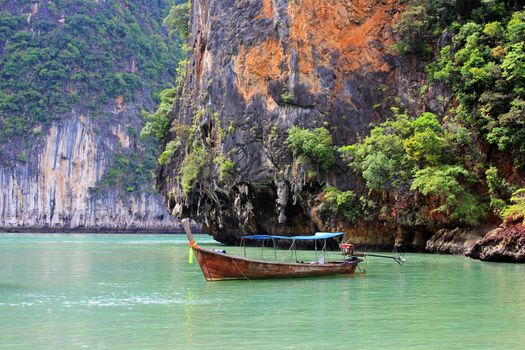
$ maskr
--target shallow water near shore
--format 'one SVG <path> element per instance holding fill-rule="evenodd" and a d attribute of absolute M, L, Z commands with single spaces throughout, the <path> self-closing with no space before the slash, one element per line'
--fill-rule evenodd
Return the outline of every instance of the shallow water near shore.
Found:
<path fill-rule="evenodd" d="M 188 264 L 188 249 L 186 236 L 176 235 L 0 234 L 0 349 L 339 349 L 468 349 L 523 349 L 525 341 L 525 264 L 486 263 L 456 256 L 407 254 L 407 262 L 402 266 L 386 260 L 369 258 L 363 265 L 367 272 L 364 276 L 250 281 L 206 282 L 197 263 Z M 200 245 L 220 246 L 208 236 L 196 235 Z M 257 258 L 261 252 L 255 248 L 248 248 L 248 254 Z M 242 254 L 241 248 L 225 247 L 230 252 Z"/>

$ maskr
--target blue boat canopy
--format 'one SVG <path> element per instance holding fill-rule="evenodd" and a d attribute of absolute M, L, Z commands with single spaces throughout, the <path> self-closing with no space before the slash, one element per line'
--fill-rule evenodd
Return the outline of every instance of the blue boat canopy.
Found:
<path fill-rule="evenodd" d="M 275 239 L 298 240 L 320 240 L 327 239 L 344 235 L 344 232 L 337 232 L 333 233 L 329 232 L 318 232 L 314 235 L 306 236 L 289 236 L 267 235 L 252 235 L 242 236 L 241 239 L 260 240 Z"/>

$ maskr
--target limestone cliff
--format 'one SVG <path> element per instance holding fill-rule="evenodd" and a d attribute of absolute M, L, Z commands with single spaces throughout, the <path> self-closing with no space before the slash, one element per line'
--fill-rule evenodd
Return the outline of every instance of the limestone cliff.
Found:
<path fill-rule="evenodd" d="M 152 192 L 144 193 L 122 194 L 115 190 L 100 196 L 93 196 L 90 189 L 96 186 L 112 162 L 111 156 L 117 147 L 129 147 L 129 137 L 126 133 L 126 118 L 115 116 L 118 122 L 113 125 L 109 136 L 105 133 L 97 132 L 95 123 L 84 115 L 72 115 L 62 122 L 52 125 L 42 144 L 42 151 L 36 155 L 35 160 L 18 167 L 0 167 L 0 188 L 2 189 L 0 199 L 0 227 L 7 230 L 108 232 L 141 231 L 163 232 L 178 230 L 179 222 L 168 214 L 158 196 Z"/>
<path fill-rule="evenodd" d="M 317 207 L 323 185 L 327 184 L 341 188 L 357 188 L 361 185 L 339 159 L 332 169 L 325 171 L 312 164 L 296 162 L 284 142 L 291 125 L 309 128 L 327 126 L 337 145 L 349 144 L 368 132 L 371 123 L 380 121 L 394 103 L 417 112 L 425 105 L 428 110 L 443 111 L 448 100 L 433 98 L 432 91 L 421 99 L 419 92 L 422 76 L 415 60 L 405 59 L 401 60 L 390 54 L 390 46 L 396 42 L 392 27 L 404 5 L 404 1 L 390 0 L 242 0 L 196 0 L 192 2 L 190 33 L 191 49 L 186 79 L 174 111 L 175 118 L 169 137 L 178 147 L 172 160 L 159 170 L 158 181 L 170 211 L 175 215 L 190 215 L 203 223 L 217 240 L 234 243 L 239 235 L 246 232 L 303 233 L 319 230 L 344 230 L 352 241 L 362 246 L 391 247 L 395 244 L 410 249 L 423 249 L 430 235 L 423 226 L 407 218 L 406 226 L 388 227 L 380 223 L 369 223 L 359 229 L 340 222 L 328 222 L 319 218 Z"/>
<path fill-rule="evenodd" d="M 139 1 L 21 1 L 7 0 L 0 3 L 0 229 L 14 231 L 137 231 L 170 232 L 180 229 L 178 221 L 169 215 L 153 188 L 152 177 L 155 145 L 139 138 L 143 111 L 153 111 L 156 103 L 155 96 L 174 77 L 178 49 L 161 24 L 175 0 L 161 0 L 150 4 Z"/>

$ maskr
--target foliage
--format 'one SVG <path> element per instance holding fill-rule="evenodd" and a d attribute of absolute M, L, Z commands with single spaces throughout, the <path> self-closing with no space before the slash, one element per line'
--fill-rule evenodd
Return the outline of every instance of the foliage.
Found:
<path fill-rule="evenodd" d="M 146 112 L 144 115 L 146 122 L 141 132 L 141 137 L 144 138 L 151 136 L 160 141 L 166 137 L 170 126 L 172 110 L 176 95 L 175 89 L 165 89 L 160 94 L 160 102 L 155 113 L 151 114 Z"/>
<path fill-rule="evenodd" d="M 355 144 L 339 148 L 339 151 L 349 162 L 350 167 L 359 172 L 364 179 L 369 190 L 382 190 L 387 191 L 398 188 L 410 179 L 413 169 L 416 165 L 415 161 L 408 156 L 404 145 L 405 141 L 413 134 L 413 127 L 408 115 L 399 113 L 399 110 L 394 110 L 394 118 L 375 127 L 371 131 L 370 135 L 360 142 Z"/>
<path fill-rule="evenodd" d="M 485 208 L 479 204 L 481 199 L 473 195 L 472 189 L 483 182 L 487 184 L 491 207 L 497 213 L 503 213 L 513 189 L 511 185 L 499 176 L 496 167 L 489 167 L 482 176 L 484 157 L 479 152 L 487 152 L 490 158 L 495 149 L 511 154 L 515 165 L 522 168 L 525 164 L 525 32 L 525 14 L 522 1 L 484 0 L 463 1 L 449 0 L 408 0 L 408 5 L 394 29 L 399 40 L 395 47 L 400 55 L 413 54 L 424 60 L 433 62 L 426 66 L 431 81 L 438 80 L 450 85 L 458 105 L 451 110 L 444 123 L 426 122 L 423 129 L 412 125 L 412 132 L 407 135 L 405 130 L 382 131 L 361 143 L 346 148 L 352 167 L 361 172 L 369 189 L 387 191 L 393 188 L 403 193 L 407 190 L 401 186 L 387 186 L 392 183 L 403 184 L 395 170 L 401 168 L 401 174 L 409 174 L 404 184 L 410 184 L 410 190 L 433 198 L 438 198 L 441 205 L 437 210 L 453 220 L 461 220 L 470 225 L 482 219 Z M 396 146 L 391 154 L 381 151 L 381 142 L 386 138 L 397 139 Z M 408 158 L 416 165 L 412 167 L 398 165 Z M 478 146 L 484 141 L 493 146 L 486 151 Z M 371 172 L 368 164 L 376 166 Z M 404 141 L 401 153 L 400 139 Z M 398 162 L 392 166 L 392 158 Z"/>
<path fill-rule="evenodd" d="M 471 0 L 467 1 L 449 0 L 408 0 L 408 7 L 404 10 L 398 23 L 394 26 L 394 30 L 399 39 L 395 47 L 398 53 L 404 55 L 413 54 L 424 60 L 431 60 L 433 47 L 443 34 L 450 30 L 454 30 L 463 23 L 470 21 L 480 23 L 488 23 L 506 16 L 510 10 L 520 8 L 520 1 L 486 0 Z M 491 33 L 498 33 L 498 26 L 492 26 L 486 29 Z"/>
<path fill-rule="evenodd" d="M 181 59 L 178 63 L 176 71 L 175 90 L 177 91 L 182 90 L 181 92 L 183 93 L 184 85 L 187 76 L 189 61 L 188 57 L 184 59 Z M 182 51 L 186 53 L 187 48 L 187 44 L 183 44 L 183 48 Z"/>
<path fill-rule="evenodd" d="M 280 101 L 285 104 L 292 104 L 294 101 L 294 97 L 295 99 L 293 92 L 291 92 L 286 84 L 285 84 L 282 89 L 282 91 L 280 97 Z"/>
<path fill-rule="evenodd" d="M 235 168 L 235 164 L 233 161 L 222 154 L 220 154 L 215 157 L 215 162 L 218 166 L 219 174 L 219 180 L 223 181 L 229 177 L 233 175 L 233 172 Z"/>
<path fill-rule="evenodd" d="M 513 193 L 511 199 L 512 204 L 506 208 L 503 212 L 503 216 L 506 217 L 521 216 L 525 217 L 525 188 L 521 188 Z"/>
<path fill-rule="evenodd" d="M 326 210 L 332 214 L 341 216 L 345 218 L 350 222 L 354 222 L 358 219 L 359 213 L 359 209 L 355 193 L 352 191 L 342 191 L 334 187 L 325 187 L 323 192 L 324 194 L 324 200 L 321 207 L 321 211 Z"/>
<path fill-rule="evenodd" d="M 150 4 L 137 1 L 119 2 L 96 2 L 87 0 L 39 2 L 39 11 L 28 20 L 27 15 L 20 15 L 31 12 L 31 1 L 5 0 L 0 5 L 0 116 L 0 141 L 23 136 L 32 137 L 32 130 L 49 126 L 52 121 L 59 120 L 72 111 L 93 115 L 98 114 L 121 95 L 126 101 L 132 100 L 142 93 L 151 92 L 153 96 L 161 89 L 166 77 L 175 75 L 177 62 L 182 53 L 164 36 L 160 23 L 174 1 L 163 0 Z"/>
<path fill-rule="evenodd" d="M 191 6 L 191 1 L 187 1 L 180 4 L 177 4 L 172 7 L 168 15 L 164 20 L 163 23 L 169 30 L 171 35 L 176 34 L 180 38 L 184 40 L 187 38 L 189 31 L 189 18 Z"/>
<path fill-rule="evenodd" d="M 428 71 L 432 79 L 445 81 L 450 84 L 460 104 L 458 109 L 464 112 L 457 114 L 463 118 L 461 122 L 500 150 L 511 152 L 516 166 L 523 166 L 525 162 L 525 84 L 525 52 L 524 48 L 525 28 L 525 11 L 511 11 L 510 2 L 505 6 L 503 1 L 487 1 L 472 10 L 471 17 L 465 20 L 464 24 L 458 25 L 452 44 L 442 48 L 436 63 L 429 66 Z"/>
<path fill-rule="evenodd" d="M 176 73 L 177 62 L 181 54 L 173 41 L 168 39 L 160 24 L 175 0 L 162 0 L 150 3 L 139 1 L 102 2 L 86 0 L 22 1 L 6 0 L 0 2 L 0 133 L 2 161 L 9 159 L 24 163 L 28 158 L 28 148 L 40 144 L 33 139 L 45 133 L 51 123 L 68 117 L 72 114 L 81 114 L 102 119 L 98 122 L 105 124 L 109 122 L 109 112 L 115 103 L 126 103 L 139 97 L 147 107 L 165 86 L 163 82 Z M 150 136 L 139 141 L 136 130 L 137 124 L 130 115 L 128 134 L 132 142 L 129 149 L 117 149 L 115 154 L 107 154 L 114 159 L 105 170 L 99 183 L 91 191 L 96 194 L 117 189 L 120 193 L 140 191 L 149 191 L 155 164 L 155 143 Z M 39 9 L 28 18 L 34 7 L 36 3 Z M 100 125 L 100 131 L 106 125 Z M 23 139 L 24 143 L 15 141 Z"/>
<path fill-rule="evenodd" d="M 433 195 L 440 197 L 441 206 L 435 211 L 448 215 L 452 219 L 467 224 L 476 224 L 486 215 L 486 211 L 481 205 L 475 196 L 466 191 L 462 183 L 475 181 L 470 172 L 458 165 L 445 165 L 437 167 L 427 167 L 416 172 L 411 186 L 411 190 L 415 190 L 426 196 Z"/>
<path fill-rule="evenodd" d="M 27 154 L 24 152 L 19 153 L 16 157 L 16 160 L 19 162 L 23 163 L 27 162 L 28 158 L 27 159 Z"/>
<path fill-rule="evenodd" d="M 147 192 L 152 191 L 149 184 L 151 184 L 156 164 L 155 151 L 155 147 L 151 145 L 143 150 L 133 149 L 118 152 L 110 166 L 106 171 L 97 185 L 91 189 L 92 194 L 97 195 L 109 191 L 121 189 L 126 192 L 135 192 L 140 191 Z"/>
<path fill-rule="evenodd" d="M 285 142 L 290 148 L 300 163 L 308 160 L 317 165 L 323 170 L 329 170 L 335 163 L 335 158 L 332 144 L 333 142 L 330 132 L 324 127 L 318 128 L 313 130 L 303 129 L 293 125 L 288 132 L 288 136 Z"/>
<path fill-rule="evenodd" d="M 447 155 L 447 150 L 451 148 L 449 141 L 444 136 L 444 131 L 439 122 L 434 114 L 426 112 L 411 123 L 414 133 L 404 141 L 403 145 L 408 158 L 417 162 L 422 167 L 426 165 L 436 165 L 441 163 L 445 160 L 442 158 Z"/>
<path fill-rule="evenodd" d="M 183 191 L 186 195 L 190 194 L 195 180 L 198 178 L 208 161 L 208 152 L 202 146 L 198 146 L 193 149 L 191 153 L 188 153 L 184 159 L 181 164 L 180 171 L 180 180 Z"/>
<path fill-rule="evenodd" d="M 160 155 L 158 159 L 158 163 L 161 165 L 164 165 L 172 159 L 177 151 L 181 144 L 182 143 L 178 140 L 174 140 L 176 141 L 171 141 L 167 143 L 165 149 Z"/>
<path fill-rule="evenodd" d="M 398 23 L 394 25 L 393 29 L 400 39 L 395 46 L 395 48 L 401 55 L 414 54 L 420 57 L 427 57 L 431 52 L 432 48 L 430 44 L 430 23 L 428 13 L 428 9 L 424 6 L 418 5 L 414 5 L 402 13 L 401 19 Z"/>
<path fill-rule="evenodd" d="M 507 201 L 510 197 L 513 190 L 513 188 L 506 180 L 499 177 L 498 171 L 496 167 L 492 166 L 487 169 L 485 173 L 486 177 L 486 181 L 489 191 L 488 193 L 490 197 L 490 206 L 495 213 L 502 215 L 504 210 L 507 206 Z"/>
<path fill-rule="evenodd" d="M 436 211 L 443 214 L 453 220 L 467 224 L 474 224 L 484 216 L 486 211 L 479 203 L 478 198 L 469 191 L 469 185 L 475 181 L 473 175 L 460 164 L 461 158 L 453 153 L 470 142 L 463 134 L 464 129 L 458 128 L 444 129 L 434 113 L 424 113 L 414 120 L 394 109 L 394 118 L 374 127 L 368 137 L 358 143 L 340 148 L 339 150 L 345 159 L 349 160 L 349 166 L 361 174 L 369 191 L 385 193 L 392 191 L 403 193 L 410 191 L 426 196 L 434 196 L 440 203 Z"/>

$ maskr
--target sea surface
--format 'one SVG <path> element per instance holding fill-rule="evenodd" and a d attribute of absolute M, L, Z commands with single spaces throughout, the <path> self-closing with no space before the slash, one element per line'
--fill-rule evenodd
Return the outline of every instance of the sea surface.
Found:
<path fill-rule="evenodd" d="M 455 256 L 406 254 L 407 262 L 402 267 L 387 259 L 370 258 L 363 265 L 367 272 L 362 276 L 250 281 L 206 282 L 196 261 L 189 265 L 187 239 L 182 235 L 74 235 L 0 234 L 0 349 L 322 349 L 525 349 L 525 264 L 486 263 Z M 208 236 L 196 235 L 200 245 L 220 246 Z M 257 258 L 261 250 L 249 247 L 247 254 Z M 231 252 L 242 254 L 241 248 L 221 247 Z M 270 249 L 263 254 L 274 254 Z"/>

